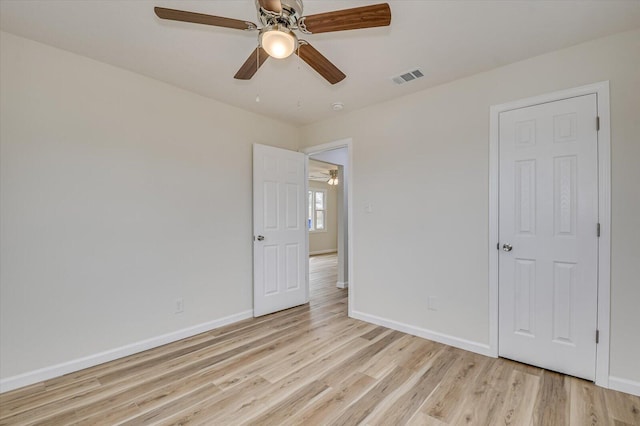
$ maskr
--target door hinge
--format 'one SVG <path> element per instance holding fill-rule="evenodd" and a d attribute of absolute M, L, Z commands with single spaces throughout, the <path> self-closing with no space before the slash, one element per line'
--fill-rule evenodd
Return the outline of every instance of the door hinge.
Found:
<path fill-rule="evenodd" d="M 598 115 L 596 118 L 596 130 L 599 131 L 600 129 L 600 118 Z"/>
<path fill-rule="evenodd" d="M 498 250 L 500 250 L 499 243 L 498 241 L 496 248 Z"/>
<path fill-rule="evenodd" d="M 597 237 L 600 237 L 601 235 L 601 228 L 600 223 L 597 223 Z"/>
<path fill-rule="evenodd" d="M 598 344 L 599 342 L 599 330 L 596 330 L 595 337 L 595 343 Z"/>

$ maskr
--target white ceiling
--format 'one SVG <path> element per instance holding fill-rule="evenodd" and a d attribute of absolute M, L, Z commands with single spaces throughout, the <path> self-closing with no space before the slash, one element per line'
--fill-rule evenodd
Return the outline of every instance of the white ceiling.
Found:
<path fill-rule="evenodd" d="M 258 22 L 253 0 L 208 1 L 178 0 L 29 0 L 0 0 L 0 29 L 136 72 L 238 107 L 299 125 L 309 123 L 496 67 L 607 35 L 640 27 L 640 1 L 414 1 L 390 0 L 392 19 L 390 27 L 303 36 L 347 75 L 346 79 L 333 87 L 294 55 L 284 60 L 269 59 L 249 82 L 234 80 L 233 76 L 257 44 L 257 33 L 193 24 L 159 20 L 153 12 L 154 5 Z M 331 1 L 305 0 L 305 15 L 377 3 L 381 1 Z M 390 77 L 417 67 L 425 73 L 424 78 L 399 86 L 392 83 Z M 331 104 L 339 101 L 345 104 L 343 112 L 332 111 Z"/>

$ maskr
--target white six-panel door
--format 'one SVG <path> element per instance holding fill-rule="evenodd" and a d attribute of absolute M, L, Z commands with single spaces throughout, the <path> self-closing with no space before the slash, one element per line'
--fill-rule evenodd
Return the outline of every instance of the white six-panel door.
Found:
<path fill-rule="evenodd" d="M 503 112 L 499 116 L 499 156 L 499 352 L 500 356 L 591 380 L 595 378 L 596 354 L 598 251 L 597 237 L 598 205 L 597 135 L 596 122 L 597 112 L 596 95 L 592 94 Z"/>
<path fill-rule="evenodd" d="M 300 305 L 308 301 L 306 278 L 306 267 L 307 263 L 305 191 L 306 174 L 305 169 L 305 154 L 292 151 L 257 144 L 253 145 L 254 266 L 254 316 L 259 316 Z"/>

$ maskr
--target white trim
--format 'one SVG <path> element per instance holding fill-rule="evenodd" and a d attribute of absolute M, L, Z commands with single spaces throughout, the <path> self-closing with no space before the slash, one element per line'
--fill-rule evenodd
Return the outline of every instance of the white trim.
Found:
<path fill-rule="evenodd" d="M 489 180 L 489 322 L 490 329 L 489 344 L 492 356 L 498 356 L 498 252 L 497 247 L 499 235 L 498 225 L 499 143 L 499 114 L 506 111 L 584 95 L 596 94 L 598 115 L 600 119 L 600 128 L 598 136 L 599 221 L 601 225 L 601 235 L 599 239 L 598 278 L 598 325 L 600 340 L 596 350 L 596 384 L 603 387 L 609 387 L 610 312 L 610 264 L 611 242 L 610 238 L 611 222 L 611 168 L 610 151 L 611 147 L 610 132 L 609 81 L 601 82 L 515 101 L 490 107 Z"/>
<path fill-rule="evenodd" d="M 305 179 L 304 188 L 305 200 L 304 204 L 308 210 L 307 202 L 308 204 L 308 192 L 310 188 L 308 176 L 309 176 L 309 156 L 305 154 L 304 161 L 304 176 L 308 178 Z M 304 266 L 305 270 L 305 304 L 310 302 L 310 290 L 309 263 L 310 262 L 306 261 Z M 309 232 L 305 232 L 305 245 L 304 249 L 306 254 L 305 259 L 308 259 L 311 253 L 309 253 Z M 308 224 L 309 223 L 305 222 L 305 226 L 308 231 Z M 309 212 L 306 209 L 305 212 Z"/>
<path fill-rule="evenodd" d="M 337 248 L 332 248 L 334 249 L 329 249 L 319 250 L 311 252 L 309 252 L 309 256 L 327 254 L 331 253 L 335 253 L 337 252 Z"/>
<path fill-rule="evenodd" d="M 249 318 L 253 318 L 253 310 L 249 310 L 218 319 L 140 341 L 84 357 L 10 377 L 0 380 L 0 393 L 5 392 L 77 371 L 134 354 L 180 340 Z"/>
<path fill-rule="evenodd" d="M 487 356 L 492 356 L 489 345 L 482 343 L 468 340 L 445 334 L 427 329 L 372 315 L 357 311 L 353 311 L 351 317 L 357 319 L 399 331 L 461 349 Z"/>
<path fill-rule="evenodd" d="M 597 109 L 600 120 L 600 129 L 598 133 L 598 179 L 600 236 L 598 250 L 599 254 L 598 263 L 598 318 L 599 342 L 597 346 L 596 365 L 596 384 L 603 387 L 609 387 L 610 353 L 610 284 L 611 244 L 611 142 L 609 82 L 605 81 L 593 86 L 597 95 Z"/>
<path fill-rule="evenodd" d="M 337 281 L 336 283 L 336 287 L 342 289 L 348 288 L 348 281 L 343 282 L 341 281 Z"/>
<path fill-rule="evenodd" d="M 640 396 L 640 382 L 613 376 L 609 376 L 609 388 L 618 391 L 627 393 L 633 395 Z"/>
<path fill-rule="evenodd" d="M 343 148 L 347 148 L 347 169 L 346 180 L 348 184 L 347 199 L 348 203 L 347 212 L 348 246 L 348 283 L 351 283 L 348 298 L 348 315 L 353 318 L 353 309 L 355 297 L 354 274 L 354 257 L 353 242 L 355 238 L 355 231 L 353 225 L 353 189 L 354 185 L 353 178 L 354 174 L 353 165 L 353 142 L 351 138 L 348 138 L 301 149 L 299 151 L 309 156 L 326 151 Z"/>
<path fill-rule="evenodd" d="M 489 285 L 489 344 L 492 357 L 498 357 L 499 353 L 498 342 L 499 323 L 498 294 L 498 268 L 499 220 L 498 216 L 499 208 L 499 200 L 498 196 L 499 192 L 499 120 L 499 112 L 495 106 L 490 107 L 489 180 L 489 269 L 488 273 Z"/>
<path fill-rule="evenodd" d="M 346 147 L 350 152 L 352 144 L 352 138 L 346 138 L 339 140 L 330 142 L 301 149 L 299 151 L 306 154 L 310 156 L 326 151 L 338 149 Z M 352 162 L 349 160 L 350 166 Z"/>

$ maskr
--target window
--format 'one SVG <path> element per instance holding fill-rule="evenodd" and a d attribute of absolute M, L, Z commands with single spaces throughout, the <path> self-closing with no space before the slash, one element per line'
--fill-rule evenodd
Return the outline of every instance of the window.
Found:
<path fill-rule="evenodd" d="M 326 227 L 326 190 L 315 190 L 308 190 L 308 229 L 311 231 L 324 231 Z"/>

